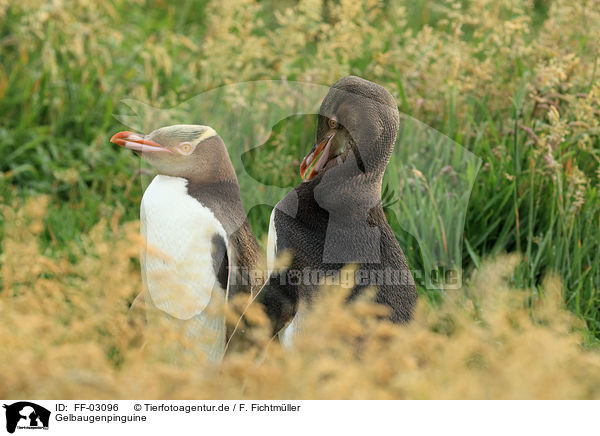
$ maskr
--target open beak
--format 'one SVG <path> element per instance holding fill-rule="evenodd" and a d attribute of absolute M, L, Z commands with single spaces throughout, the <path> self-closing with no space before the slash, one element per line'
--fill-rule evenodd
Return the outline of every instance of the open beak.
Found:
<path fill-rule="evenodd" d="M 329 158 L 330 150 L 333 139 L 335 136 L 335 132 L 327 137 L 320 143 L 304 158 L 300 167 L 300 174 L 303 180 L 306 181 L 310 180 L 320 173 L 320 172 L 325 166 Z M 314 164 L 311 171 L 306 175 L 307 170 Z"/>
<path fill-rule="evenodd" d="M 143 136 L 129 131 L 123 131 L 111 136 L 110 142 L 122 147 L 140 152 L 166 152 L 171 153 L 171 151 L 163 147 L 159 144 L 151 140 L 147 139 Z"/>

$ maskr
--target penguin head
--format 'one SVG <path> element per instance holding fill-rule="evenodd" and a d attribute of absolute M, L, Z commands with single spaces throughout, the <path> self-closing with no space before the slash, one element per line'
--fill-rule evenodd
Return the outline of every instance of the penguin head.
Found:
<path fill-rule="evenodd" d="M 203 174 L 214 173 L 223 160 L 230 162 L 223 142 L 215 130 L 209 126 L 186 124 L 177 124 L 159 128 L 146 135 L 125 131 L 115 134 L 109 141 L 115 144 L 136 151 L 161 174 L 178 177 L 200 176 Z"/>
<path fill-rule="evenodd" d="M 310 151 L 301 164 L 300 172 L 303 179 L 307 181 L 346 161 L 352 153 L 358 167 L 363 173 L 372 172 L 382 176 L 392 151 L 399 125 L 399 114 L 395 100 L 387 90 L 379 85 L 355 76 L 347 76 L 337 81 L 330 89 L 323 101 L 319 110 L 315 142 Z"/>

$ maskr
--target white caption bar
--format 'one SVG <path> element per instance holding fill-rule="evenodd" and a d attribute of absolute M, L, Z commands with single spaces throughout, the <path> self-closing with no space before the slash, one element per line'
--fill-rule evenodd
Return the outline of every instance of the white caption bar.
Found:
<path fill-rule="evenodd" d="M 564 401 L 550 402 L 488 401 L 484 402 L 470 401 L 260 401 L 245 400 L 237 401 L 155 401 L 139 400 L 117 401 L 84 401 L 4 400 L 0 421 L 0 434 L 14 434 L 20 436 L 81 435 L 182 434 L 234 434 L 287 435 L 304 434 L 308 431 L 318 434 L 369 435 L 375 432 L 398 434 L 444 434 L 477 435 L 538 434 L 550 430 L 554 434 L 574 434 L 598 430 L 589 417 L 596 417 L 598 402 Z"/>

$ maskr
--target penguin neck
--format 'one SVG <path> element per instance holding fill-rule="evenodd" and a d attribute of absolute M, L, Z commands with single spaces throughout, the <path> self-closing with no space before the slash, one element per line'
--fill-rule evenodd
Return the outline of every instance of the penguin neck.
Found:
<path fill-rule="evenodd" d="M 341 220 L 347 223 L 349 230 L 354 222 L 364 222 L 371 210 L 381 204 L 381 178 L 367 175 L 363 173 L 340 181 L 330 180 L 323 180 L 319 177 L 303 183 L 296 187 L 296 193 L 298 200 L 298 218 L 303 221 L 319 227 L 326 226 L 332 218 L 339 222 Z"/>
<path fill-rule="evenodd" d="M 186 182 L 186 186 L 188 194 L 204 206 L 210 209 L 218 220 L 222 223 L 226 232 L 229 236 L 236 231 L 247 221 L 245 211 L 242 204 L 239 186 L 236 180 L 211 180 L 183 177 Z"/>
<path fill-rule="evenodd" d="M 371 209 L 376 202 L 380 201 L 383 179 L 383 174 L 385 170 L 385 162 L 380 163 L 380 156 L 366 156 L 352 151 L 341 161 L 307 183 L 314 196 L 315 201 L 331 212 L 339 209 L 346 212 L 352 213 L 354 209 Z"/>
<path fill-rule="evenodd" d="M 176 171 L 174 175 L 184 178 L 191 184 L 200 185 L 231 184 L 238 186 L 238 183 L 235 171 L 226 150 L 217 147 L 212 154 L 208 156 L 198 157 L 187 163 L 186 167 Z"/>
<path fill-rule="evenodd" d="M 298 211 L 304 221 L 322 227 L 334 222 L 339 224 L 339 228 L 346 229 L 351 233 L 355 229 L 364 227 L 370 213 L 374 208 L 381 207 L 381 196 L 384 172 L 393 146 L 393 137 L 384 134 L 379 136 L 376 140 L 368 143 L 362 143 L 340 161 L 312 179 L 301 184 L 296 188 L 300 207 Z"/>

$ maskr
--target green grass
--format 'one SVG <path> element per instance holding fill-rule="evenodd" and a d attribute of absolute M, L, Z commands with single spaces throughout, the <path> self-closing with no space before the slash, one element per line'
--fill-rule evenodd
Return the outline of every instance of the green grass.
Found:
<path fill-rule="evenodd" d="M 589 92 L 597 80 L 592 38 L 594 21 L 587 23 L 588 30 L 571 29 L 568 49 L 586 65 L 594 65 L 593 74 L 584 74 L 576 81 L 569 75 L 553 89 L 535 89 L 540 68 L 553 60 L 548 56 L 523 53 L 489 41 L 498 27 L 481 23 L 465 23 L 458 38 L 452 39 L 452 9 L 443 2 L 383 2 L 384 12 L 394 14 L 399 3 L 406 6 L 405 21 L 386 22 L 386 14 L 379 14 L 367 25 L 356 20 L 365 36 L 350 56 L 318 38 L 335 38 L 309 26 L 317 19 L 332 29 L 341 19 L 333 1 L 315 18 L 283 22 L 275 15 L 298 2 L 252 2 L 231 12 L 236 20 L 233 25 L 215 2 L 187 1 L 175 6 L 162 1 L 96 3 L 79 0 L 56 12 L 46 2 L 29 0 L 3 7 L 0 24 L 0 194 L 5 202 L 42 193 L 52 196 L 41 244 L 51 254 L 67 254 L 102 217 L 108 220 L 119 210 L 124 221 L 137 219 L 143 187 L 139 158 L 108 143 L 109 136 L 125 127 L 115 115 L 124 113 L 123 98 L 144 101 L 169 109 L 207 90 L 211 98 L 190 100 L 186 118 L 213 125 L 223 135 L 232 152 L 252 224 L 259 240 L 264 238 L 271 206 L 299 181 L 297 165 L 311 145 L 314 121 L 302 107 L 294 114 L 285 114 L 277 104 L 246 108 L 245 118 L 231 111 L 231 102 L 220 100 L 218 87 L 231 82 L 261 79 L 313 79 L 315 83 L 328 84 L 334 75 L 353 73 L 381 83 L 395 95 L 401 111 L 439 130 L 442 134 L 408 121 L 386 177 L 386 211 L 413 269 L 478 268 L 484 258 L 506 252 L 522 251 L 524 259 L 512 279 L 517 287 L 537 289 L 545 273 L 555 272 L 562 278 L 567 306 L 586 321 L 591 336 L 600 337 L 600 266 L 597 260 L 600 232 L 597 176 L 600 148 L 594 126 L 583 133 L 571 130 L 551 151 L 558 168 L 551 169 L 525 128 L 531 128 L 541 139 L 552 134 L 546 115 L 530 97 L 533 87 L 541 98 L 554 91 L 570 96 Z M 484 89 L 460 89 L 463 83 L 447 81 L 445 66 L 457 56 L 443 54 L 452 45 L 479 69 L 486 58 L 495 73 Z M 521 15 L 532 18 L 519 46 L 535 42 L 552 14 L 550 1 L 538 1 Z M 395 48 L 401 55 L 397 66 L 376 69 L 378 51 Z M 293 34 L 294 24 L 313 39 L 296 43 L 292 38 L 279 46 L 273 28 Z M 561 114 L 570 121 L 580 120 L 571 109 L 578 97 L 567 101 L 557 100 Z M 437 40 L 411 45 L 425 25 L 433 27 Z M 411 31 L 393 43 L 376 39 L 381 25 L 396 35 Z M 508 21 L 520 13 L 499 9 L 495 20 Z M 586 180 L 579 191 L 573 181 L 576 167 Z M 140 121 L 146 129 L 159 127 L 153 118 Z M 274 125 L 270 138 L 257 126 Z M 427 52 L 438 46 L 439 65 Z M 225 61 L 229 59 L 245 59 L 239 67 Z M 441 293 L 421 289 L 435 300 Z M 211 38 L 224 38 L 217 45 L 210 45 Z M 581 146 L 581 135 L 587 135 L 587 145 Z M 279 60 L 280 50 L 292 50 Z M 449 151 L 454 142 L 464 147 Z M 50 17 L 36 16 L 46 9 Z M 573 206 L 577 194 L 582 204 Z M 464 3 L 465 15 L 473 14 Z"/>

